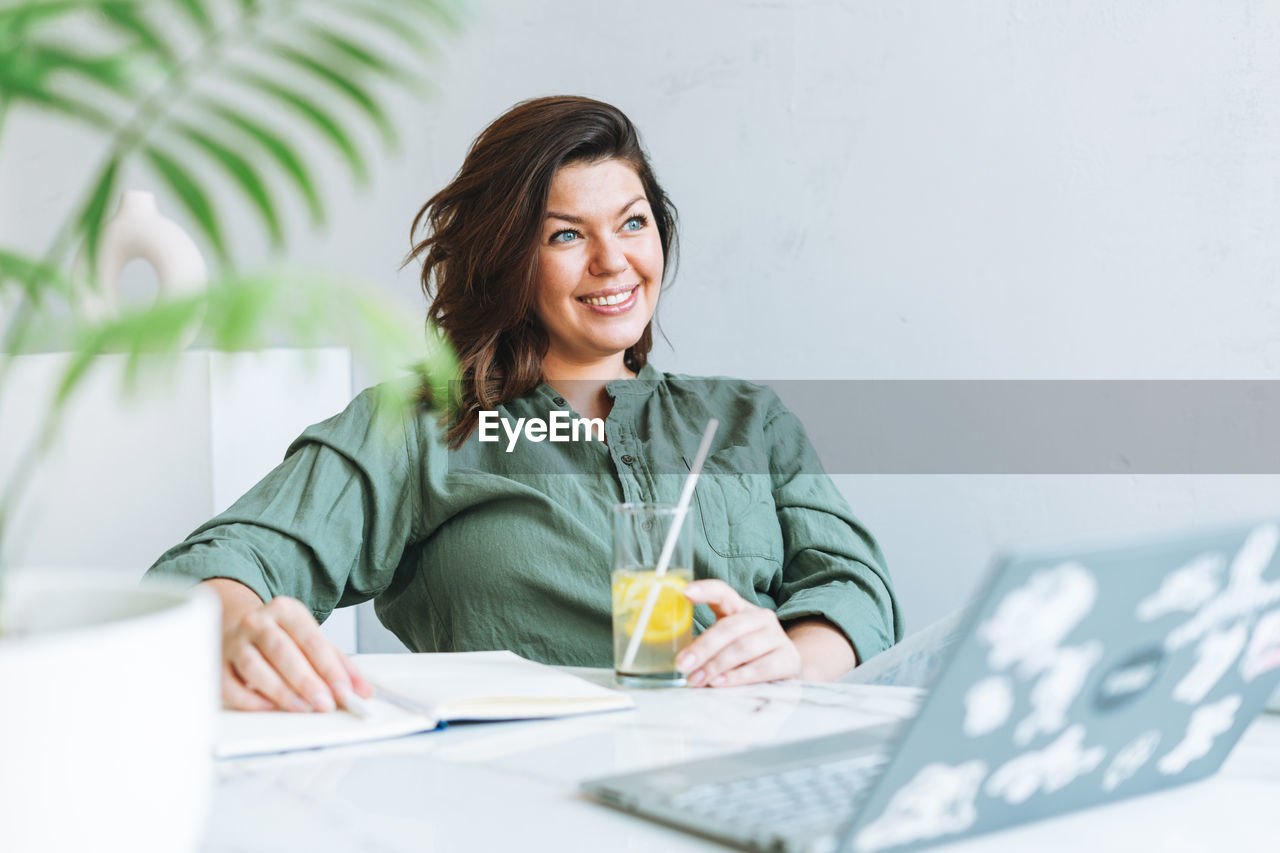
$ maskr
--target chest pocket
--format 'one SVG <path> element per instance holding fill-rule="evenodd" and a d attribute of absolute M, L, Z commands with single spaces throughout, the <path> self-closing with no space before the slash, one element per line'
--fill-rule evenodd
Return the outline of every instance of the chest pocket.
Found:
<path fill-rule="evenodd" d="M 771 489 L 771 478 L 768 473 L 767 460 L 749 447 L 729 446 L 708 457 L 694 493 L 707 543 L 720 557 L 759 557 L 781 564 L 782 552 L 782 537 Z M 691 458 L 685 457 L 685 465 L 691 467 Z"/>

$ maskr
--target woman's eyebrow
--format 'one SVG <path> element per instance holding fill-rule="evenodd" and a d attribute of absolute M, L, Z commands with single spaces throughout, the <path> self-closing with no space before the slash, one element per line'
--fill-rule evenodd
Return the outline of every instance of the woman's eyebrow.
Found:
<path fill-rule="evenodd" d="M 550 211 L 549 210 L 545 218 L 561 220 L 575 224 L 581 224 L 584 222 L 583 218 L 569 214 Z M 620 208 L 617 215 L 620 216 L 639 201 L 645 200 L 646 196 L 642 194 L 633 198 Z"/>

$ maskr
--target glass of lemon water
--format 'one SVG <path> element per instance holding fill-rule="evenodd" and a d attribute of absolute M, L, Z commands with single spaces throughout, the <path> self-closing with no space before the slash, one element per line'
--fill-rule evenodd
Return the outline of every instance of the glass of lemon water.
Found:
<path fill-rule="evenodd" d="M 658 579 L 654 571 L 666 539 L 676 517 L 676 505 L 655 503 L 623 503 L 613 507 L 612 617 L 615 671 L 618 682 L 625 686 L 684 686 L 686 678 L 676 669 L 675 658 L 693 639 L 692 603 L 683 595 L 684 586 L 693 580 L 691 526 L 687 519 L 681 526 L 666 573 Z M 627 666 L 626 655 L 646 600 L 656 585 L 657 589 L 655 604 L 641 636 L 634 659 Z"/>

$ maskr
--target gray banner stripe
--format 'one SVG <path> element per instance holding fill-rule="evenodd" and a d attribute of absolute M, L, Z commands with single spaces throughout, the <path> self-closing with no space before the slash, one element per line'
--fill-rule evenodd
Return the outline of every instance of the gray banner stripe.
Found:
<path fill-rule="evenodd" d="M 1256 380 L 1097 381 L 1093 380 L 873 381 L 790 380 L 766 382 L 802 420 L 829 474 L 1280 474 L 1280 381 Z"/>

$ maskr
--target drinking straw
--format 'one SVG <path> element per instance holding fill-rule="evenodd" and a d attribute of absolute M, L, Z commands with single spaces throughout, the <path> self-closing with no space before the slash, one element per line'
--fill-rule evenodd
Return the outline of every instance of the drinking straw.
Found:
<path fill-rule="evenodd" d="M 699 474 L 707 456 L 712 439 L 718 427 L 718 421 L 714 418 L 709 420 L 692 463 L 677 504 L 672 523 L 667 533 L 654 573 L 654 577 L 629 642 L 621 669 L 627 670 L 632 666 L 642 637 L 646 629 L 659 595 L 660 586 L 656 581 L 665 575 L 693 495 Z"/>

